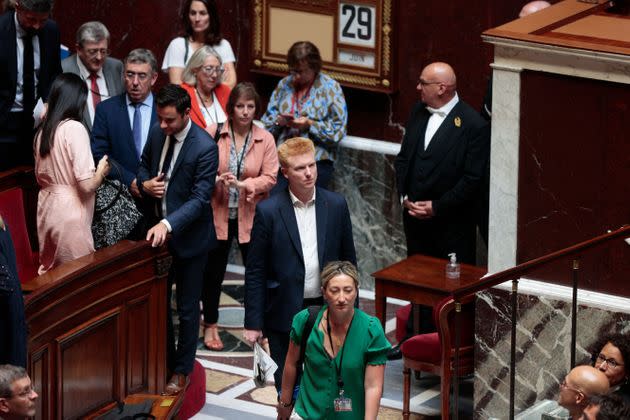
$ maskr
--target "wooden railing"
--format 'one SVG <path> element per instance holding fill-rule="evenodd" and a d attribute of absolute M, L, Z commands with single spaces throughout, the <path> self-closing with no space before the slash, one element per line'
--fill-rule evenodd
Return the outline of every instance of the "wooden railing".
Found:
<path fill-rule="evenodd" d="M 66 263 L 32 279 L 22 279 L 25 296 L 25 310 L 28 333 L 28 371 L 39 394 L 36 418 L 43 419 L 81 418 L 135 393 L 157 394 L 163 390 L 166 378 L 166 320 L 167 313 L 166 288 L 170 257 L 165 247 L 153 248 L 145 241 L 123 241 L 115 245 Z M 35 222 L 37 190 L 32 168 L 23 167 L 0 173 L 0 192 L 16 188 L 23 190 L 24 217 L 32 246 L 37 249 Z"/>
<path fill-rule="evenodd" d="M 571 276 L 572 292 L 571 339 L 571 367 L 575 367 L 577 324 L 577 295 L 579 283 L 580 261 L 583 255 L 598 246 L 608 245 L 616 239 L 630 237 L 630 226 L 624 226 L 617 230 L 591 239 L 572 246 L 523 263 L 519 265 L 488 276 L 471 286 L 461 288 L 453 294 L 456 302 L 462 301 L 465 297 L 512 280 L 512 288 L 510 296 L 511 302 L 511 334 L 510 357 L 510 373 L 509 418 L 513 420 L 515 413 L 515 386 L 516 364 L 516 336 L 518 301 L 518 285 L 519 279 L 524 278 L 537 269 L 543 266 L 569 258 L 571 267 L 567 267 L 567 272 Z"/>

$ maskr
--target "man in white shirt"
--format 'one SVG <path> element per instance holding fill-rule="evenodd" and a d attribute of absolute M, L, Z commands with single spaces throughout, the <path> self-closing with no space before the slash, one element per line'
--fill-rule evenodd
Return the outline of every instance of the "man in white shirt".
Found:
<path fill-rule="evenodd" d="M 475 110 L 459 99 L 456 89 L 456 77 L 452 68 L 446 63 L 436 62 L 425 67 L 420 76 L 417 87 L 421 101 L 414 107 L 407 125 L 400 152 L 395 161 L 397 184 L 403 207 L 403 219 L 409 255 L 419 253 L 445 259 L 451 251 L 456 253 L 458 261 L 475 264 L 475 218 L 472 210 L 475 197 L 479 194 L 481 177 L 489 156 L 489 132 L 488 125 Z"/>
<path fill-rule="evenodd" d="M 481 193 L 481 180 L 489 158 L 490 131 L 488 123 L 471 107 L 458 98 L 456 74 L 448 63 L 436 62 L 425 67 L 420 75 L 417 87 L 420 99 L 413 109 L 407 124 L 400 152 L 396 158 L 395 165 L 397 186 L 403 209 L 403 223 L 406 239 L 408 255 L 421 254 L 446 259 L 449 253 L 455 253 L 459 262 L 474 264 L 476 253 L 476 214 L 474 210 L 475 201 Z M 421 307 L 421 333 L 434 331 L 431 308 Z M 388 356 L 392 359 L 401 357 L 397 345 Z M 408 329 L 407 334 L 418 333 Z"/>
<path fill-rule="evenodd" d="M 288 179 L 288 188 L 257 204 L 246 266 L 245 279 L 245 339 L 252 343 L 262 338 L 263 334 L 268 338 L 272 357 L 279 367 L 274 375 L 276 389 L 280 391 L 283 368 L 289 343 L 289 333 L 294 315 L 305 307 L 323 304 L 320 287 L 320 271 L 330 261 L 349 261 L 356 265 L 356 257 L 349 211 L 344 196 L 315 186 L 317 177 L 314 142 L 305 138 L 291 138 L 277 148 L 282 174 Z"/>
<path fill-rule="evenodd" d="M 87 128 L 91 131 L 96 106 L 106 99 L 124 93 L 123 76 L 123 65 L 120 60 L 109 57 L 110 32 L 101 22 L 93 21 L 81 24 L 76 34 L 76 53 L 68 57 L 61 62 L 63 71 L 79 75 L 86 83 L 88 90 L 87 106 L 84 112 L 83 121 Z"/>
<path fill-rule="evenodd" d="M 144 199 L 154 211 L 154 225 L 148 232 L 146 238 L 155 248 L 165 243 L 167 234 L 172 234 L 167 246 L 173 257 L 167 290 L 167 298 L 164 303 L 170 309 L 171 284 L 177 284 L 177 308 L 179 320 L 179 336 L 175 347 L 172 318 L 168 317 L 168 342 L 167 363 L 172 375 L 164 391 L 163 395 L 174 395 L 183 391 L 189 382 L 188 375 L 192 373 L 199 330 L 200 315 L 199 304 L 208 252 L 217 245 L 210 202 L 218 166 L 218 147 L 208 133 L 190 120 L 191 101 L 187 92 L 178 85 L 164 86 L 156 96 L 157 111 L 159 122 L 151 128 L 138 171 L 137 177 L 138 187 Z"/>

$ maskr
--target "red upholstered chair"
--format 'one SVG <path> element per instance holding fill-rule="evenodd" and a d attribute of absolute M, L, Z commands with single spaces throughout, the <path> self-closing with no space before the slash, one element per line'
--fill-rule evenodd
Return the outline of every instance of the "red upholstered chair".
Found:
<path fill-rule="evenodd" d="M 455 322 L 456 306 L 452 297 L 447 297 L 436 305 L 433 312 L 434 320 L 439 332 L 417 335 L 404 342 L 401 346 L 404 367 L 403 408 L 403 419 L 409 419 L 410 391 L 410 370 L 432 373 L 441 376 L 441 405 L 442 419 L 449 419 L 451 378 L 455 369 Z M 459 322 L 460 330 L 459 375 L 474 373 L 474 358 L 473 354 L 474 344 L 474 296 L 469 296 L 463 302 Z"/>
<path fill-rule="evenodd" d="M 26 218 L 24 207 L 22 190 L 19 188 L 13 188 L 0 193 L 0 213 L 9 227 L 16 254 L 18 273 L 21 283 L 25 283 L 37 276 L 38 260 L 38 253 L 32 251 L 27 229 Z"/>
<path fill-rule="evenodd" d="M 177 418 L 183 420 L 187 419 L 193 416 L 201 410 L 205 404 L 206 398 L 206 377 L 205 370 L 201 364 L 195 360 L 192 373 L 190 375 L 190 382 L 185 392 L 184 399 L 177 415 Z"/>
<path fill-rule="evenodd" d="M 401 307 L 396 310 L 396 339 L 398 343 L 401 343 L 406 336 L 407 321 L 411 313 L 412 305 L 408 303 L 408 305 Z"/>

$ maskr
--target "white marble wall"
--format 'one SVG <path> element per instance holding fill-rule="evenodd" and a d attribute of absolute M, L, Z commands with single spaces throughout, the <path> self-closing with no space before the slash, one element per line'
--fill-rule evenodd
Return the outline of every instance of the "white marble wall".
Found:
<path fill-rule="evenodd" d="M 332 189 L 344 195 L 350 208 L 354 239 L 361 278 L 361 288 L 373 290 L 374 281 L 370 274 L 406 257 L 406 249 L 404 235 L 402 228 L 402 216 L 401 207 L 395 185 L 395 174 L 393 162 L 400 145 L 364 139 L 350 138 L 339 151 L 335 167 Z"/>

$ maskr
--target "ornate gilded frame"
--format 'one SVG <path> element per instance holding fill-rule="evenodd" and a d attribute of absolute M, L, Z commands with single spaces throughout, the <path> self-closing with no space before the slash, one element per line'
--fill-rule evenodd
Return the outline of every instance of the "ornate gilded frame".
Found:
<path fill-rule="evenodd" d="M 304 24 L 301 28 L 310 29 L 311 33 L 320 29 L 308 27 L 308 22 L 317 20 L 308 17 L 323 17 L 328 20 L 333 19 L 333 25 L 320 31 L 328 41 L 331 36 L 328 30 L 333 30 L 331 45 L 318 46 L 320 50 L 333 51 L 324 58 L 323 70 L 343 85 L 356 88 L 387 93 L 394 91 L 393 27 L 394 16 L 393 9 L 395 0 L 254 0 L 252 8 L 253 20 L 252 45 L 252 60 L 251 67 L 254 72 L 279 76 L 285 76 L 289 70 L 286 64 L 286 46 L 298 40 L 306 40 L 298 34 L 283 25 L 271 25 L 270 20 L 273 13 L 299 17 Z M 345 43 L 339 35 L 340 21 L 342 13 L 340 7 L 357 7 L 362 6 L 376 11 L 373 47 L 358 46 Z M 339 57 L 343 51 L 345 61 L 349 55 L 361 59 L 368 58 L 368 63 L 373 63 L 372 67 L 353 65 L 342 62 Z M 277 44 L 282 44 L 285 48 L 281 49 L 276 45 L 272 45 L 272 41 Z M 308 38 L 317 45 L 317 40 Z M 289 31 L 286 34 L 278 31 Z"/>

